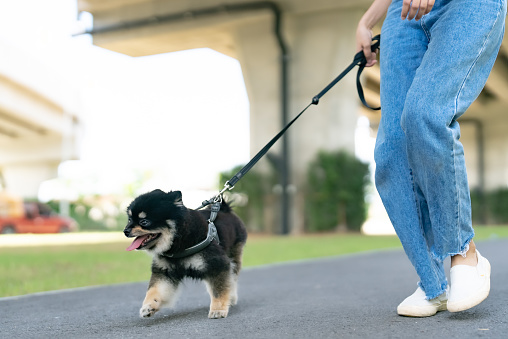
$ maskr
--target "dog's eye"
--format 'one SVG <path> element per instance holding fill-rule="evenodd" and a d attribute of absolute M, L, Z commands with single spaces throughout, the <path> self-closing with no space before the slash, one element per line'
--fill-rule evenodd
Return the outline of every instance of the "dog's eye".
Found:
<path fill-rule="evenodd" d="M 148 220 L 146 219 L 142 219 L 139 221 L 139 225 L 143 227 L 149 226 L 152 223 Z"/>

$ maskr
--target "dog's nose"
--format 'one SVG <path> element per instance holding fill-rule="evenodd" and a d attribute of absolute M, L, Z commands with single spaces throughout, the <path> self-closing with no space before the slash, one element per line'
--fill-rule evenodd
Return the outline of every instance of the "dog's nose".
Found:
<path fill-rule="evenodd" d="M 130 235 L 131 229 L 126 228 L 125 230 L 124 228 L 124 233 L 126 237 L 129 237 Z"/>

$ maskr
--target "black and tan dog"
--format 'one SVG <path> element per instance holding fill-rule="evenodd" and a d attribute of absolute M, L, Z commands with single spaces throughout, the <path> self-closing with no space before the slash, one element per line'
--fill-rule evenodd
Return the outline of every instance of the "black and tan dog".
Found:
<path fill-rule="evenodd" d="M 177 290 L 183 279 L 188 277 L 205 281 L 211 300 L 208 318 L 223 318 L 228 315 L 229 307 L 237 303 L 237 283 L 242 261 L 242 251 L 246 241 L 247 233 L 241 220 L 233 214 L 229 205 L 223 201 L 220 211 L 214 221 L 220 241 L 213 240 L 206 248 L 195 254 L 181 258 L 171 257 L 207 239 L 208 225 L 207 220 L 210 216 L 210 210 L 189 210 L 183 205 L 181 192 L 175 191 L 167 193 L 160 190 L 155 190 L 136 198 L 127 209 L 129 220 L 124 232 L 127 237 L 136 237 L 127 250 L 145 250 L 153 255 L 152 272 L 147 293 L 140 311 L 140 317 L 150 317 L 163 306 L 170 306 L 174 301 Z"/>

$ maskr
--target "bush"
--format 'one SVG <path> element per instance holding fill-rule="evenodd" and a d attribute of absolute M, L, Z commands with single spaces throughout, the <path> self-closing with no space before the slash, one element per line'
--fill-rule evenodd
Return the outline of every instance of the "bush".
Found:
<path fill-rule="evenodd" d="M 344 151 L 328 152 L 320 151 L 316 160 L 310 164 L 308 172 L 308 187 L 305 206 L 307 215 L 306 226 L 309 231 L 327 231 L 345 227 L 349 230 L 359 231 L 367 216 L 367 207 L 365 201 L 365 194 L 369 181 L 369 167 L 353 156 Z"/>
<path fill-rule="evenodd" d="M 250 170 L 241 180 L 237 182 L 233 191 L 226 193 L 225 200 L 230 202 L 235 212 L 245 223 L 248 230 L 256 232 L 267 231 L 263 221 L 263 213 L 265 202 L 265 197 L 271 192 L 272 188 L 276 181 L 276 177 L 272 174 L 263 174 L 254 170 Z M 244 165 L 240 165 L 228 171 L 220 173 L 219 178 L 219 189 L 223 188 L 224 183 L 232 177 L 242 169 Z"/>
<path fill-rule="evenodd" d="M 493 224 L 508 224 L 508 188 L 500 188 L 488 193 L 486 201 L 488 206 L 488 210 Z"/>
<path fill-rule="evenodd" d="M 118 231 L 123 229 L 127 223 L 127 217 L 125 212 L 119 207 L 120 203 L 108 199 L 104 200 L 99 197 L 86 197 L 70 203 L 69 210 L 69 216 L 73 218 L 79 225 L 80 231 Z M 47 203 L 52 209 L 58 213 L 60 213 L 60 206 L 59 201 L 51 201 Z"/>
<path fill-rule="evenodd" d="M 481 198 L 479 192 L 472 190 L 471 193 L 472 211 L 473 223 L 478 224 L 484 223 L 491 224 L 508 224 L 508 188 L 499 188 L 485 193 L 484 196 L 485 209 L 484 210 L 486 214 L 484 220 L 481 220 Z"/>

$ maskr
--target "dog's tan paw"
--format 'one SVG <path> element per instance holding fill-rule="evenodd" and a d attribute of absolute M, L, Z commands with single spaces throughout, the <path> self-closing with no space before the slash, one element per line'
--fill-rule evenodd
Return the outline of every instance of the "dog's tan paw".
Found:
<path fill-rule="evenodd" d="M 208 313 L 208 318 L 213 319 L 215 319 L 226 318 L 228 314 L 228 310 L 210 310 L 209 315 Z"/>
<path fill-rule="evenodd" d="M 159 309 L 155 307 L 150 304 L 144 304 L 140 310 L 140 317 L 143 318 L 147 318 L 153 316 L 158 310 Z"/>

